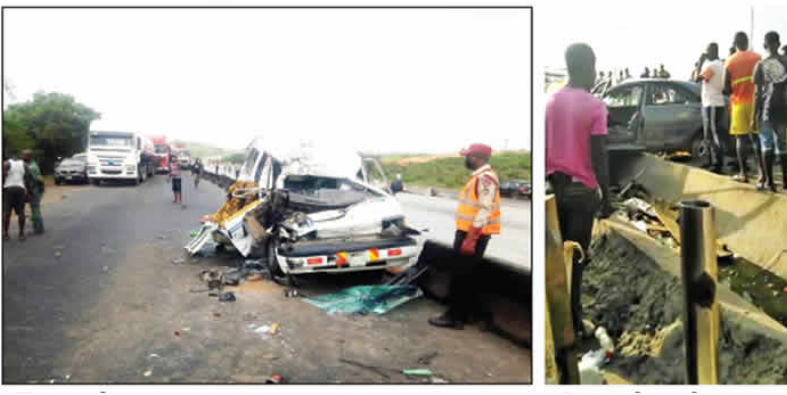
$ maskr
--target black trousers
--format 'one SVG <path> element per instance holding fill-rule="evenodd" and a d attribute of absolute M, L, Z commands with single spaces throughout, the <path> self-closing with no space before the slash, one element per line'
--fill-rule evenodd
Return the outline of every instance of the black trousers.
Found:
<path fill-rule="evenodd" d="M 723 116 L 725 113 L 725 107 L 702 107 L 702 114 L 704 137 L 705 143 L 709 149 L 709 163 L 715 167 L 722 167 L 724 162 L 724 153 L 726 150 L 724 146 L 724 141 L 721 135 L 721 127 Z"/>
<path fill-rule="evenodd" d="M 490 240 L 490 236 L 486 235 L 481 235 L 477 242 L 474 257 L 463 257 L 456 262 L 452 263 L 451 272 L 452 276 L 448 298 L 449 310 L 450 315 L 455 319 L 464 320 L 468 318 L 469 313 L 478 312 L 480 308 L 477 298 L 476 288 L 480 265 L 486 249 Z M 455 235 L 454 248 L 458 253 L 463 242 L 467 235 L 467 232 L 457 230 Z"/>
<path fill-rule="evenodd" d="M 588 259 L 594 219 L 595 215 L 601 204 L 597 191 L 589 188 L 581 183 L 572 181 L 571 177 L 560 173 L 551 175 L 549 180 L 554 190 L 558 212 L 558 217 L 561 234 L 564 241 L 573 241 L 580 244 L 587 260 L 579 264 L 580 255 L 576 252 L 572 255 L 571 294 L 572 319 L 575 331 L 583 329 L 582 319 L 581 288 L 584 267 L 589 263 Z"/>

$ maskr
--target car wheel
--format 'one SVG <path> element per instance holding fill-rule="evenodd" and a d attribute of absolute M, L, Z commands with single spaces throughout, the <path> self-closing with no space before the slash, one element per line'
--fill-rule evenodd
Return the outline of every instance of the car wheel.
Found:
<path fill-rule="evenodd" d="M 100 180 L 91 180 L 90 183 L 95 186 L 100 186 L 101 182 Z"/>
<path fill-rule="evenodd" d="M 698 134 L 691 140 L 691 145 L 689 149 L 693 159 L 698 159 L 707 156 L 709 152 L 707 145 L 704 140 L 702 134 Z"/>
<path fill-rule="evenodd" d="M 57 178 L 55 178 L 54 181 L 55 185 L 59 185 L 63 182 Z"/>
<path fill-rule="evenodd" d="M 266 260 L 268 268 L 271 274 L 276 277 L 281 277 L 285 275 L 280 267 L 276 258 L 276 249 L 278 246 L 278 242 L 274 240 L 269 240 L 266 245 L 267 252 L 266 255 Z"/>

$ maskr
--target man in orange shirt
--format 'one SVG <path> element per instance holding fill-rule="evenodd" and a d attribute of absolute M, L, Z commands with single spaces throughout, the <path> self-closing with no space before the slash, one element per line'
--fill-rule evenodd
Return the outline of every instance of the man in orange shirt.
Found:
<path fill-rule="evenodd" d="M 754 94 L 755 88 L 753 77 L 755 65 L 760 61 L 761 56 L 748 50 L 749 42 L 747 35 L 743 32 L 737 32 L 733 41 L 737 52 L 728 58 L 725 67 L 726 71 L 725 92 L 731 92 L 730 101 L 731 112 L 730 133 L 736 140 L 736 150 L 740 173 L 732 178 L 737 181 L 748 182 L 747 170 L 746 166 L 747 154 L 745 141 L 749 141 L 754 146 L 757 160 L 760 170 L 760 182 L 763 178 L 764 168 L 757 130 L 751 128 L 754 117 Z"/>

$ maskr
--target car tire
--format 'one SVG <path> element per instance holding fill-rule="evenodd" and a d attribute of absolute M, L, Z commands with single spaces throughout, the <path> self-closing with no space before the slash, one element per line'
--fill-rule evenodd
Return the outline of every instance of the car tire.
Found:
<path fill-rule="evenodd" d="M 101 181 L 96 179 L 92 180 L 90 180 L 90 183 L 94 186 L 99 186 L 101 185 Z"/>
<path fill-rule="evenodd" d="M 702 134 L 698 132 L 694 137 L 691 142 L 689 149 L 688 149 L 693 159 L 699 159 L 704 157 L 709 154 L 709 150 L 705 142 Z"/>
<path fill-rule="evenodd" d="M 62 181 L 57 178 L 55 178 L 54 181 L 55 185 L 61 185 Z"/>
<path fill-rule="evenodd" d="M 282 277 L 285 275 L 278 263 L 278 261 L 276 258 L 276 249 L 278 246 L 278 241 L 271 239 L 266 244 L 266 262 L 269 270 L 272 276 L 277 277 Z"/>

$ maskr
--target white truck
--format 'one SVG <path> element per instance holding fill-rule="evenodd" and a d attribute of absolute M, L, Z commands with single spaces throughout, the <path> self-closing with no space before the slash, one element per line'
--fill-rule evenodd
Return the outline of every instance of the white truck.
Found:
<path fill-rule="evenodd" d="M 105 131 L 91 131 L 89 135 L 88 152 L 88 177 L 93 185 L 99 185 L 103 181 L 117 180 L 122 181 L 131 181 L 134 185 L 138 185 L 155 174 L 155 153 L 154 146 L 151 140 L 139 133 L 133 132 Z"/>
<path fill-rule="evenodd" d="M 366 159 L 348 147 L 341 145 L 329 147 L 323 144 L 306 143 L 279 146 L 256 140 L 247 148 L 247 160 L 240 170 L 239 180 L 256 184 L 254 188 L 236 191 L 233 195 L 244 200 L 243 208 L 221 223 L 206 222 L 199 233 L 185 249 L 192 254 L 200 250 L 211 237 L 220 244 L 233 246 L 244 256 L 249 256 L 253 249 L 260 249 L 273 275 L 288 275 L 320 272 L 335 273 L 384 269 L 407 264 L 417 253 L 417 241 L 411 237 L 419 232 L 405 225 L 403 211 L 388 186 L 387 180 L 379 163 L 371 159 Z M 265 229 L 264 241 L 255 240 L 247 221 L 252 215 Z"/>

